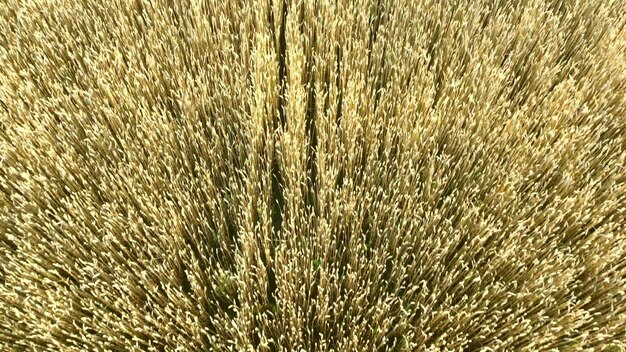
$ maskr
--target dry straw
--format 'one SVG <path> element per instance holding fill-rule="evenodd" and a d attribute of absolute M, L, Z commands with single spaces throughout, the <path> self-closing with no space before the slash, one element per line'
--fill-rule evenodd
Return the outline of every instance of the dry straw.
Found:
<path fill-rule="evenodd" d="M 621 0 L 444 0 L 351 1 L 137 0 L 133 1 L 0 0 L 0 351 L 620 351 L 626 338 L 626 3 Z"/>

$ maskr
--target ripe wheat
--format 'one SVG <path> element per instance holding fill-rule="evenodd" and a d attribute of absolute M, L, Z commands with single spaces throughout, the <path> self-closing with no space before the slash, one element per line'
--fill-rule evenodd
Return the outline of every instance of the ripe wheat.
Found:
<path fill-rule="evenodd" d="M 626 339 L 626 5 L 623 0 L 393 0 L 349 1 L 141 0 L 1 0 L 0 5 L 0 351 L 621 351 Z"/>

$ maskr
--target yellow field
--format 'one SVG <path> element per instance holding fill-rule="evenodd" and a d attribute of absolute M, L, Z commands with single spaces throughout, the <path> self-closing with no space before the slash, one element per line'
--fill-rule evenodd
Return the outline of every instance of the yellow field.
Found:
<path fill-rule="evenodd" d="M 308 0 L 304 1 L 198 0 L 0 0 L 0 351 L 626 351 L 626 0 Z"/>

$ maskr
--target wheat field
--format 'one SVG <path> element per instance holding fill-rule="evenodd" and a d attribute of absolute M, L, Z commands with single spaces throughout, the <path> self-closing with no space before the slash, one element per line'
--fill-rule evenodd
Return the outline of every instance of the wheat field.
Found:
<path fill-rule="evenodd" d="M 275 0 L 257 1 L 235 0 L 0 0 L 0 351 L 626 351 L 626 2 L 622 0 Z"/>

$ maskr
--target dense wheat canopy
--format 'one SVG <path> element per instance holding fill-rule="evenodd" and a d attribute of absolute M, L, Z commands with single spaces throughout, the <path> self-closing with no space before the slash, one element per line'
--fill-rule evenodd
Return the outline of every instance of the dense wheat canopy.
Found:
<path fill-rule="evenodd" d="M 191 0 L 0 0 L 0 351 L 621 351 L 626 339 L 626 4 L 624 0 L 303 0 L 299 1 Z"/>

